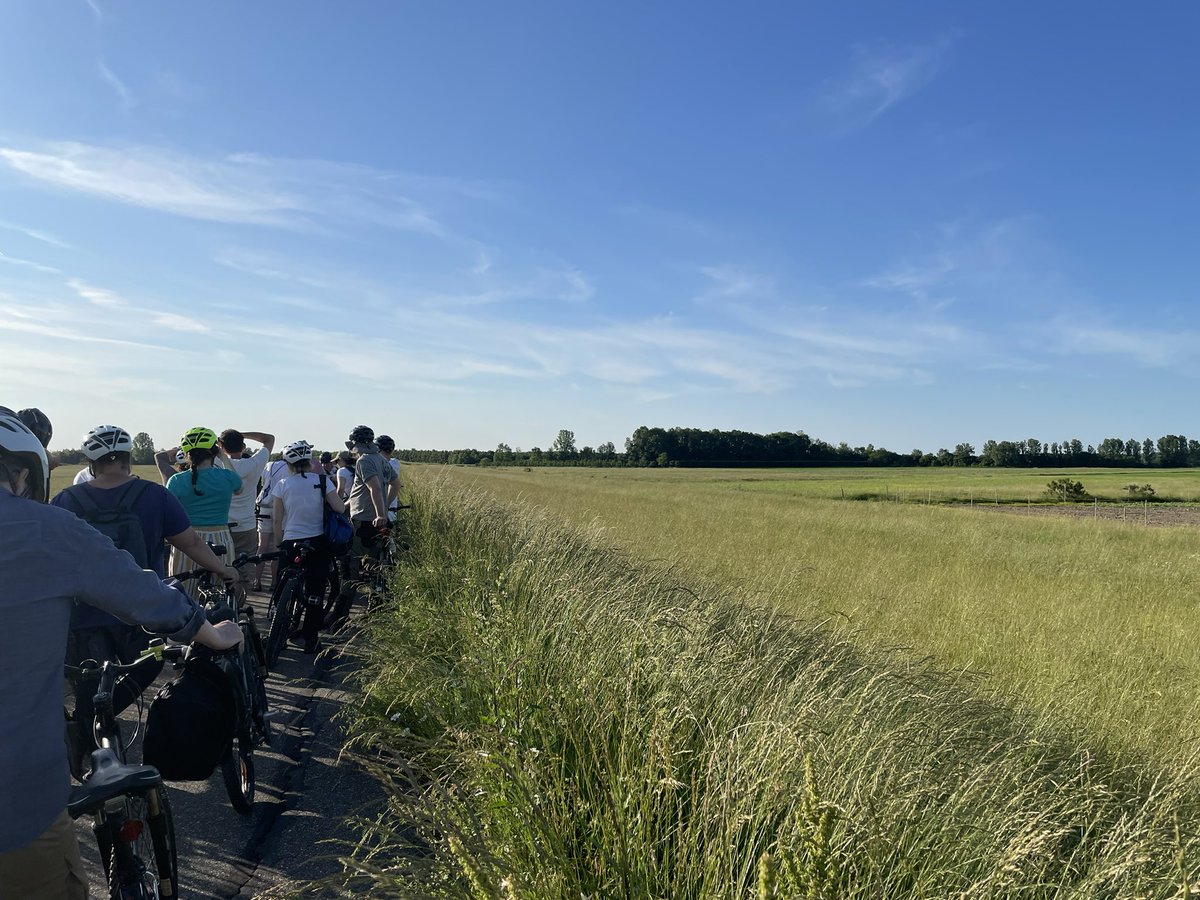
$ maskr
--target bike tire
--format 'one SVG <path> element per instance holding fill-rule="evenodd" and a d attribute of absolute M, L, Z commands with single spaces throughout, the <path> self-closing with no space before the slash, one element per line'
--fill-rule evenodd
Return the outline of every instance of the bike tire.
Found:
<path fill-rule="evenodd" d="M 243 736 L 235 736 L 228 754 L 221 764 L 223 780 L 232 806 L 238 812 L 244 816 L 250 815 L 253 809 L 256 784 L 252 742 Z"/>
<path fill-rule="evenodd" d="M 149 802 L 146 796 L 132 795 L 127 797 L 127 818 L 141 822 L 140 835 L 132 842 L 126 843 L 114 838 L 115 826 L 110 822 L 95 831 L 107 882 L 110 900 L 154 900 L 178 896 L 177 857 L 173 817 L 165 789 L 161 785 L 158 789 L 159 812 L 155 817 L 149 814 Z"/>
<path fill-rule="evenodd" d="M 300 588 L 299 579 L 293 576 L 287 579 L 281 586 L 270 612 L 270 621 L 266 646 L 266 660 L 268 667 L 273 668 L 276 664 L 289 636 L 292 620 L 294 598 Z"/>
<path fill-rule="evenodd" d="M 338 566 L 334 564 L 330 568 L 325 597 L 322 609 L 322 626 L 326 627 L 332 621 L 341 591 L 341 574 Z"/>

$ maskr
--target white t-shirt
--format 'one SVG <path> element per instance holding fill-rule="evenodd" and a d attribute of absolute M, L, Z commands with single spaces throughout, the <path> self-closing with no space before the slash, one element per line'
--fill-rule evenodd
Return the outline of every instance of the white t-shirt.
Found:
<path fill-rule="evenodd" d="M 281 501 L 283 505 L 282 540 L 300 540 L 319 536 L 324 534 L 324 510 L 325 500 L 321 497 L 319 476 L 313 472 L 291 474 L 276 483 L 271 492 L 272 502 Z M 336 495 L 336 488 L 327 480 L 327 493 Z"/>
<path fill-rule="evenodd" d="M 242 480 L 242 488 L 231 500 L 229 512 L 229 521 L 238 524 L 234 531 L 246 531 L 255 529 L 255 489 L 258 480 L 269 460 L 269 452 L 265 446 L 260 448 L 248 457 L 230 459 L 229 464 Z"/>
<path fill-rule="evenodd" d="M 272 505 L 271 496 L 274 485 L 284 478 L 288 477 L 289 470 L 286 462 L 281 459 L 270 463 L 266 468 L 263 475 L 263 487 L 255 500 L 259 505 L 259 517 L 268 519 L 272 513 Z"/>
<path fill-rule="evenodd" d="M 73 485 L 77 485 L 86 483 L 92 481 L 94 477 L 90 470 L 90 467 L 85 467 L 78 472 L 74 478 Z"/>
<path fill-rule="evenodd" d="M 339 495 L 344 499 L 348 498 L 351 490 L 354 478 L 354 468 L 343 466 L 338 469 L 336 473 L 336 482 Z"/>

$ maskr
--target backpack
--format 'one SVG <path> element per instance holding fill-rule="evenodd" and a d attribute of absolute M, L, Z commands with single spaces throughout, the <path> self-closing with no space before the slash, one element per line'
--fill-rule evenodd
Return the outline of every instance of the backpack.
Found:
<path fill-rule="evenodd" d="M 82 484 L 66 488 L 65 492 L 70 496 L 81 517 L 99 532 L 110 538 L 116 547 L 129 553 L 140 568 L 149 568 L 149 553 L 141 521 L 135 511 L 136 504 L 149 485 L 146 481 L 135 478 L 121 496 L 116 508 L 102 510 L 91 497 L 86 486 Z"/>
<path fill-rule="evenodd" d="M 166 781 L 205 781 L 229 753 L 234 733 L 235 705 L 229 678 L 208 656 L 189 656 L 181 675 L 161 689 L 156 696 L 147 715 L 143 751 L 143 763 L 156 767 Z"/>
<path fill-rule="evenodd" d="M 287 468 L 286 462 L 282 460 L 274 460 L 266 467 L 263 474 L 260 478 L 261 488 L 255 500 L 255 510 L 256 518 L 270 517 L 271 489 L 278 479 L 281 473 L 286 474 Z"/>
<path fill-rule="evenodd" d="M 353 536 L 353 527 L 349 518 L 343 513 L 336 512 L 330 507 L 326 498 L 327 490 L 327 476 L 322 473 L 319 477 L 319 486 L 323 511 L 324 533 L 333 554 L 339 556 L 345 554 L 349 549 Z"/>

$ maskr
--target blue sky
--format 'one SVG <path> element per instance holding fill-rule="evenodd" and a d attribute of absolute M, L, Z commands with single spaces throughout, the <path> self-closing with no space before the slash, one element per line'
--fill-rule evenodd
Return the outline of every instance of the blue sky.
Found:
<path fill-rule="evenodd" d="M 161 446 L 192 424 L 260 430 L 331 446 L 362 421 L 412 447 L 549 446 L 559 428 L 572 428 L 580 445 L 622 441 L 638 425 L 804 431 L 827 440 L 929 450 L 988 439 L 1141 437 L 1195 432 L 1186 400 L 1198 385 L 1200 259 L 1200 7 L 1193 4 L 734 3 L 381 2 L 142 3 L 112 0 L 5 0 L 0 22 L 0 404 L 46 408 L 65 447 L 101 421 L 150 432 Z"/>

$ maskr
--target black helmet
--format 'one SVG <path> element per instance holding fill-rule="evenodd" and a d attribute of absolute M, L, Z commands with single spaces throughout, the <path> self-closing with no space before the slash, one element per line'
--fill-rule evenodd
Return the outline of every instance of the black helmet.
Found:
<path fill-rule="evenodd" d="M 395 448 L 395 441 L 390 436 L 384 435 L 380 435 L 375 442 L 380 450 L 386 452 L 392 452 Z"/>
<path fill-rule="evenodd" d="M 325 451 L 320 454 L 319 460 L 321 464 L 325 464 L 333 462 L 333 457 L 330 451 Z"/>
<path fill-rule="evenodd" d="M 48 447 L 53 434 L 53 427 L 47 416 L 38 408 L 26 408 L 18 411 L 16 415 L 35 435 L 44 447 Z"/>
<path fill-rule="evenodd" d="M 374 443 L 374 432 L 372 428 L 364 425 L 358 425 L 349 433 L 348 442 L 355 445 L 366 444 Z"/>

